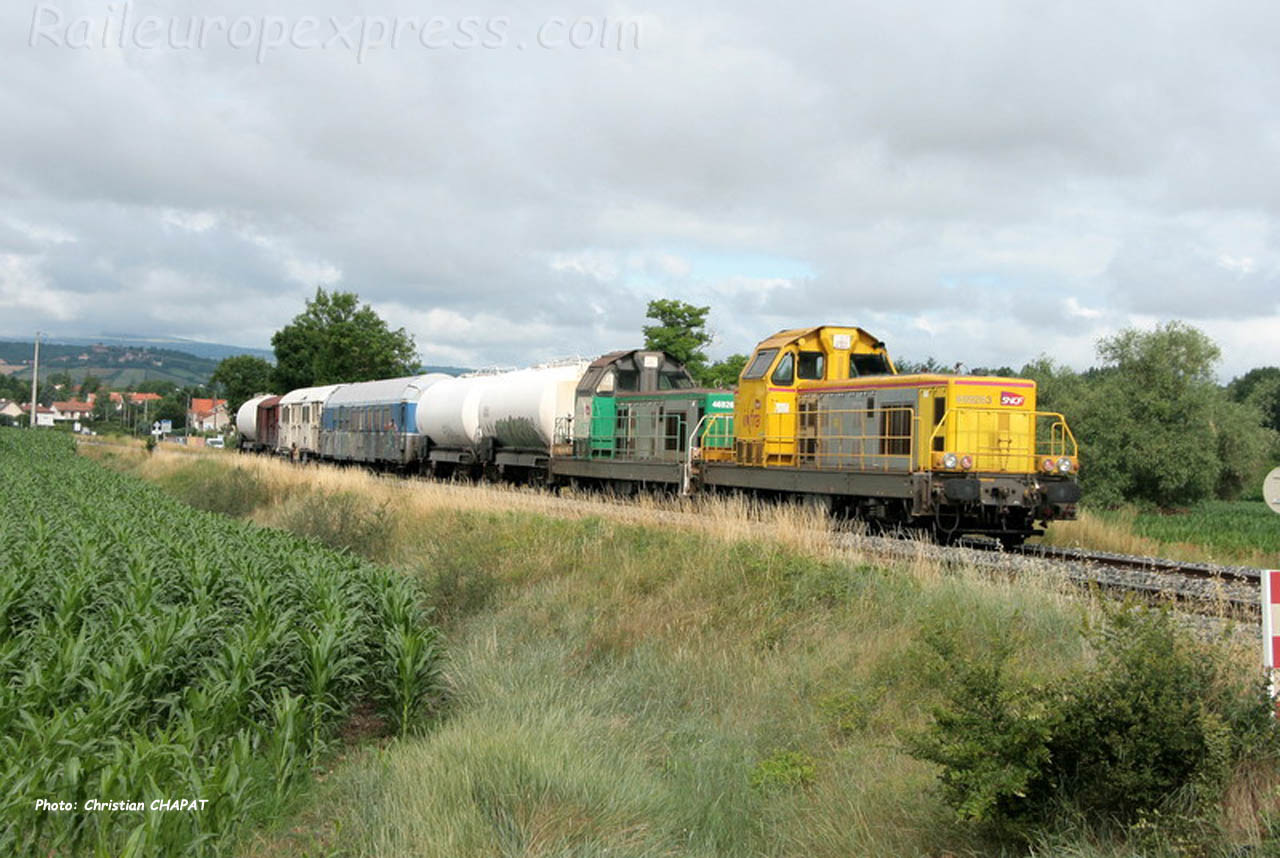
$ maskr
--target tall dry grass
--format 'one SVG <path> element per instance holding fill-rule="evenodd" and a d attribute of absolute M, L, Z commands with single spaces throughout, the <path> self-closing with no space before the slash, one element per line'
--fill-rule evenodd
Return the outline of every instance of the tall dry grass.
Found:
<path fill-rule="evenodd" d="M 335 771 L 313 803 L 248 845 L 244 854 L 489 855 L 999 855 L 978 831 L 958 826 L 934 791 L 936 771 L 902 752 L 896 736 L 924 724 L 942 678 L 921 638 L 928 629 L 947 629 L 962 645 L 979 649 L 995 630 L 1013 630 L 1019 645 L 1012 669 L 1051 687 L 1090 657 L 1078 627 L 1095 609 L 1049 576 L 1013 579 L 946 561 L 926 544 L 908 544 L 898 559 L 884 560 L 871 540 L 832 540 L 830 522 L 809 507 L 754 505 L 736 498 L 650 499 L 624 504 L 495 486 L 458 485 L 381 477 L 358 471 L 213 452 L 195 458 L 158 452 L 114 461 L 187 497 L 242 508 L 258 523 L 351 543 L 425 581 L 449 636 L 452 707 L 444 726 L 427 736 L 359 757 Z M 1090 842 L 1088 832 L 1054 840 L 1041 854 L 1119 855 L 1124 848 Z M 324 504 L 367 522 L 343 531 L 337 521 L 322 525 Z M 1244 782 L 1239 807 L 1257 794 Z M 1258 841 L 1258 825 L 1240 836 Z"/>

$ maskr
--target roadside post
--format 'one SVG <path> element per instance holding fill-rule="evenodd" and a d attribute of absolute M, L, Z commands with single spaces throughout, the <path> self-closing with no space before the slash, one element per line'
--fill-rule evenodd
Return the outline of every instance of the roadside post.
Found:
<path fill-rule="evenodd" d="M 1272 702 L 1277 702 L 1278 689 L 1276 675 L 1277 665 L 1280 661 L 1280 570 L 1262 570 L 1262 626 L 1264 657 L 1264 666 L 1267 671 Z M 1280 514 L 1280 466 L 1270 472 L 1264 480 L 1263 492 L 1264 500 L 1273 511 Z M 1273 717 L 1277 714 L 1273 708 Z"/>

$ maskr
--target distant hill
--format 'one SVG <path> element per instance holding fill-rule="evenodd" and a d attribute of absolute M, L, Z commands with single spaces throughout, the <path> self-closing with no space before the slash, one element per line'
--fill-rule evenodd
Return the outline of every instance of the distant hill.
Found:
<path fill-rule="evenodd" d="M 107 334 L 96 338 L 55 337 L 48 339 L 47 343 L 85 346 L 98 344 L 128 347 L 145 347 L 180 352 L 216 361 L 232 356 L 246 354 L 263 358 L 274 364 L 275 360 L 274 354 L 271 350 L 199 341 L 176 337 L 132 335 L 126 334 Z"/>
<path fill-rule="evenodd" d="M 181 386 L 207 383 L 218 363 L 227 357 L 245 354 L 260 357 L 274 364 L 274 353 L 269 350 L 198 341 L 175 337 L 153 337 L 119 334 L 94 338 L 54 337 L 41 342 L 41 374 L 67 371 L 77 383 L 87 375 L 99 377 L 108 388 L 121 389 L 149 380 L 169 380 Z M 27 380 L 31 378 L 32 341 L 0 341 L 0 373 Z M 466 367 L 427 365 L 420 368 L 421 373 L 439 372 L 457 376 L 472 370 Z"/>
<path fill-rule="evenodd" d="M 40 353 L 40 371 L 42 378 L 53 372 L 67 372 L 76 384 L 89 374 L 100 378 L 107 388 L 121 389 L 149 380 L 167 380 L 183 386 L 207 383 L 219 361 L 173 349 L 103 344 L 73 344 L 42 342 Z M 0 341 L 0 372 L 25 380 L 31 379 L 33 351 L 32 342 Z"/>

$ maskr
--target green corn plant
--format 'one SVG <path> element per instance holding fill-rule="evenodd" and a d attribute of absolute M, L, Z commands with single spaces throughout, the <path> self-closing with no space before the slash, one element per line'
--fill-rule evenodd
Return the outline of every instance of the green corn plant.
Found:
<path fill-rule="evenodd" d="M 249 826 L 292 798 L 349 712 L 366 695 L 382 704 L 402 731 L 421 722 L 437 692 L 441 646 L 417 585 L 384 568 L 301 539 L 177 505 L 156 489 L 78 458 L 66 438 L 0 429 L 0 479 L 10 492 L 0 511 L 0 724 L 0 854 L 199 855 L 223 853 Z M 209 813 L 36 814 L 34 798 L 129 797 L 195 795 L 217 804 Z"/>
<path fill-rule="evenodd" d="M 420 715 L 424 714 L 439 690 L 441 670 L 436 631 L 429 627 L 422 629 L 402 627 L 392 627 L 388 632 L 387 647 L 390 662 L 386 673 L 385 692 L 391 704 L 394 725 L 401 737 L 405 737 Z"/>

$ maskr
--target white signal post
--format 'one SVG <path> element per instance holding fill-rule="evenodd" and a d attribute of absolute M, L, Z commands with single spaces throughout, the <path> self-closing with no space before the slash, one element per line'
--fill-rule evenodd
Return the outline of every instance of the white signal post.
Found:
<path fill-rule="evenodd" d="M 1264 654 L 1264 667 L 1267 671 L 1271 696 L 1274 703 L 1277 696 L 1276 668 L 1280 660 L 1280 570 L 1262 570 L 1262 630 Z"/>
<path fill-rule="evenodd" d="M 1262 628 L 1264 655 L 1264 666 L 1268 673 L 1271 697 L 1274 702 L 1280 689 L 1277 685 L 1276 669 L 1280 659 L 1280 570 L 1263 570 L 1261 591 L 1262 609 Z M 1271 471 L 1265 479 L 1263 488 L 1264 500 L 1273 511 L 1280 513 L 1280 467 Z M 1273 716 L 1277 714 L 1273 709 Z"/>

